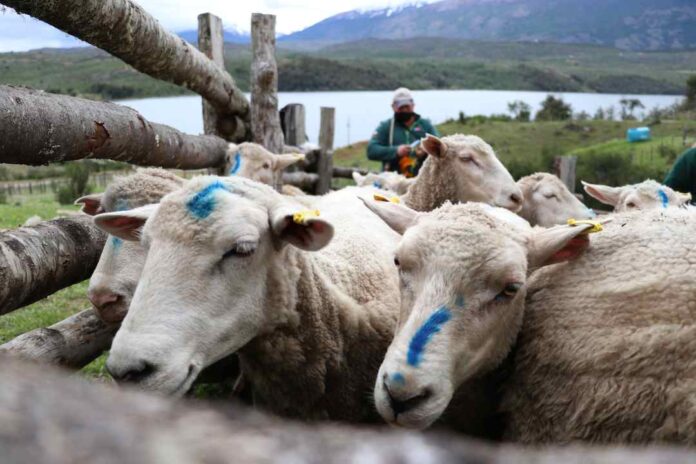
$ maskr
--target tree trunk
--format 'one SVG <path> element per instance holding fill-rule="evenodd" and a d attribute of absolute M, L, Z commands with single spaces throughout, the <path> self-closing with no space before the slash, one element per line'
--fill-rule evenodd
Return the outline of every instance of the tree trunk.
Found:
<path fill-rule="evenodd" d="M 310 173 L 299 171 L 294 172 L 284 172 L 282 176 L 282 183 L 295 186 L 305 191 L 309 191 L 311 192 L 315 190 L 315 187 L 318 180 L 318 175 L 314 173 Z"/>
<path fill-rule="evenodd" d="M 10 341 L 0 346 L 0 354 L 6 354 L 23 358 L 28 360 L 74 368 L 81 368 L 93 360 L 110 347 L 113 338 L 120 324 L 108 325 L 101 321 L 92 309 L 87 309 L 49 327 L 36 329 L 21 335 Z"/>
<path fill-rule="evenodd" d="M 361 175 L 365 175 L 369 173 L 368 169 L 348 167 L 338 166 L 334 166 L 332 169 L 332 173 L 333 177 L 352 179 L 353 172 L 357 172 L 361 174 Z"/>
<path fill-rule="evenodd" d="M 35 366 L 8 359 L 1 359 L 2 371 L 0 378 L 0 454 L 3 464 L 50 463 L 206 463 L 336 463 L 364 462 L 387 463 L 459 463 L 463 464 L 548 463 L 580 464 L 590 463 L 637 464 L 659 463 L 684 464 L 694 462 L 694 449 L 664 446 L 654 447 L 593 447 L 576 444 L 564 447 L 527 448 L 513 445 L 497 445 L 441 432 L 424 433 L 386 427 L 356 427 L 327 423 L 309 424 L 284 420 L 252 411 L 240 405 L 213 407 L 173 400 L 128 389 L 120 390 L 108 385 L 92 383 L 75 377 L 70 378 L 53 368 Z"/>
<path fill-rule="evenodd" d="M 89 278 L 99 259 L 107 235 L 94 225 L 91 217 L 85 215 L 48 221 L 34 227 L 26 227 L 0 232 L 0 315 L 32 303 L 61 289 Z"/>
<path fill-rule="evenodd" d="M 316 194 L 322 195 L 330 191 L 333 174 L 333 149 L 335 126 L 335 109 L 330 107 L 321 107 L 319 142 L 320 150 L 317 162 L 317 171 L 319 179 L 316 185 Z"/>
<path fill-rule="evenodd" d="M 251 117 L 252 139 L 255 143 L 260 144 L 273 153 L 281 153 L 284 143 L 284 139 L 280 123 L 277 94 L 278 82 L 278 74 L 275 53 L 275 16 L 253 13 L 251 23 L 252 47 L 253 59 L 251 67 Z M 275 185 L 276 189 L 280 189 L 280 185 Z"/>
<path fill-rule="evenodd" d="M 294 104 L 288 104 L 280 110 L 281 123 L 283 129 L 285 142 L 288 145 L 300 147 L 306 143 L 305 114 L 305 107 L 301 104 L 296 103 Z"/>
<path fill-rule="evenodd" d="M 23 13 L 30 15 L 114 55 L 145 74 L 186 87 L 199 94 L 216 107 L 221 114 L 237 116 L 236 123 L 241 142 L 246 138 L 249 106 L 247 100 L 228 73 L 208 59 L 193 46 L 177 36 L 165 30 L 158 21 L 137 4 L 129 0 L 3 0 L 3 4 Z"/>
<path fill-rule="evenodd" d="M 195 136 L 182 133 L 168 126 L 148 122 L 136 110 L 112 103 L 97 102 L 79 98 L 52 94 L 18 87 L 0 85 L 0 163 L 10 163 L 30 165 L 44 165 L 48 163 L 80 159 L 88 157 L 129 162 L 143 166 L 159 166 L 167 168 L 194 169 L 214 167 L 223 164 L 227 142 L 216 136 Z"/>

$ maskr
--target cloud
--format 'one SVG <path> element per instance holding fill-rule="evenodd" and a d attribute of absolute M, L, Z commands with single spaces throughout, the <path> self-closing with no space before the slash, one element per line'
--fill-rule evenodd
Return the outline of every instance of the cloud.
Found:
<path fill-rule="evenodd" d="M 413 0 L 347 0 L 343 2 L 335 2 L 324 0 L 249 0 L 241 1 L 219 0 L 199 0 L 195 2 L 188 0 L 140 0 L 136 2 L 161 22 L 166 29 L 173 31 L 197 29 L 197 17 L 199 13 L 210 12 L 221 17 L 226 28 L 233 28 L 247 32 L 250 28 L 251 13 L 258 12 L 276 15 L 276 32 L 285 34 L 300 30 L 335 14 L 354 9 L 372 9 L 413 3 Z M 72 47 L 82 44 L 63 32 L 25 15 L 18 15 L 7 7 L 0 15 L 0 51 L 23 51 L 36 48 L 49 47 Z"/>

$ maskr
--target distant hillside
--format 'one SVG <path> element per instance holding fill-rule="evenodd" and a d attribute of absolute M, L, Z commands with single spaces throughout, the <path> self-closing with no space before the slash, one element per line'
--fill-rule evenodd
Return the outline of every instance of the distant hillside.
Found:
<path fill-rule="evenodd" d="M 246 44 L 250 43 L 250 36 L 249 32 L 245 32 L 230 28 L 228 28 L 223 30 L 224 42 Z M 185 30 L 177 33 L 180 37 L 189 42 L 193 44 L 197 44 L 197 30 Z"/>
<path fill-rule="evenodd" d="M 311 52 L 300 52 L 278 48 L 279 86 L 280 91 L 354 90 L 389 90 L 403 85 L 415 89 L 479 89 L 600 92 L 627 94 L 684 94 L 686 78 L 696 72 L 696 50 L 668 52 L 628 52 L 601 46 L 534 43 L 496 43 L 435 38 L 416 38 L 400 40 L 373 39 L 336 45 Z M 25 85 L 53 92 L 107 99 L 141 98 L 187 93 L 182 88 L 153 79 L 140 73 L 104 52 L 91 47 L 70 49 L 46 49 L 29 52 L 0 54 L 0 84 Z M 242 90 L 248 90 L 251 55 L 249 44 L 226 43 L 225 50 L 227 68 Z"/>
<path fill-rule="evenodd" d="M 331 17 L 303 30 L 284 37 L 283 41 L 338 43 L 368 38 L 401 39 L 423 36 L 495 41 L 534 41 L 595 44 L 630 50 L 671 50 L 696 47 L 696 1 L 692 0 L 444 0 L 435 3 L 409 5 L 402 7 L 368 11 L 351 11 Z"/>

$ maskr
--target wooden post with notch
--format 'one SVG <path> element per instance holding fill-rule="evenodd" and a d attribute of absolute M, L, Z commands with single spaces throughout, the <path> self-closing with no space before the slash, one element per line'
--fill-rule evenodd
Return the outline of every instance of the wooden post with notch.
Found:
<path fill-rule="evenodd" d="M 333 173 L 333 149 L 335 129 L 335 108 L 329 107 L 321 107 L 319 141 L 320 150 L 317 165 L 317 174 L 320 176 L 316 186 L 316 194 L 325 194 L 330 190 Z"/>
<path fill-rule="evenodd" d="M 263 146 L 272 153 L 282 153 L 284 142 L 278 109 L 278 73 L 275 55 L 275 16 L 258 13 L 253 13 L 251 21 L 252 61 L 251 68 L 251 119 L 252 141 Z M 281 185 L 276 185 L 276 190 L 280 189 Z M 280 175 L 276 183 L 280 184 Z"/>

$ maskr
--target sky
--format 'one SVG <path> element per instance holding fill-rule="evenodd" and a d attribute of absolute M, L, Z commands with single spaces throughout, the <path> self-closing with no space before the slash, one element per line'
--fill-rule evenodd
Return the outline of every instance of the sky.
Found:
<path fill-rule="evenodd" d="M 330 16 L 346 11 L 357 9 L 368 10 L 414 3 L 414 0 L 346 0 L 339 2 L 328 0 L 143 0 L 135 1 L 161 22 L 167 30 L 178 31 L 197 28 L 197 15 L 203 12 L 211 12 L 221 17 L 225 28 L 232 26 L 238 30 L 249 31 L 251 14 L 257 12 L 272 14 L 276 15 L 276 32 L 285 34 L 303 29 Z M 0 52 L 21 51 L 46 47 L 67 47 L 80 45 L 80 42 L 64 33 L 26 15 L 18 15 L 10 8 L 3 7 L 0 2 L 0 21 Z M 430 3 L 435 0 L 425 0 Z"/>

